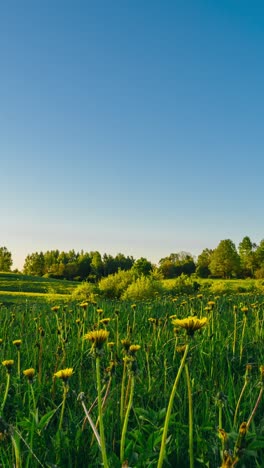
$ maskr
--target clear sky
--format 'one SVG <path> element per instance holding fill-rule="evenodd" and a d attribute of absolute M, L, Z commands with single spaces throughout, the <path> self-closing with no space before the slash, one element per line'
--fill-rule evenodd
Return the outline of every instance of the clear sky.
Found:
<path fill-rule="evenodd" d="M 44 0 L 12 0 L 0 3 L 0 144 L 1 166 L 0 193 L 0 246 L 6 246 L 12 253 L 15 267 L 21 268 L 28 253 L 52 249 L 97 251 L 115 254 L 119 252 L 138 258 L 143 255 L 154 262 L 171 253 L 185 250 L 197 255 L 206 247 L 215 248 L 221 239 L 231 238 L 237 245 L 246 234 L 257 243 L 264 237 L 263 203 L 264 199 L 264 2 L 251 0 Z"/>

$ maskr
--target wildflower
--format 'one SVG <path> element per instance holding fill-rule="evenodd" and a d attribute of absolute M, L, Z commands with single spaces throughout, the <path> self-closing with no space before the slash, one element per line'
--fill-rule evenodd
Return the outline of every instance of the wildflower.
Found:
<path fill-rule="evenodd" d="M 104 318 L 100 320 L 99 323 L 103 324 L 104 325 L 108 325 L 111 320 L 110 318 Z"/>
<path fill-rule="evenodd" d="M 107 339 L 109 335 L 109 332 L 103 329 L 97 329 L 99 330 L 95 330 L 91 331 L 84 335 L 84 339 L 92 342 L 94 348 L 101 349 L 103 345 Z"/>
<path fill-rule="evenodd" d="M 103 309 L 99 308 L 98 307 L 97 312 L 99 315 L 103 314 Z"/>
<path fill-rule="evenodd" d="M 123 339 L 122 338 L 121 342 L 123 346 L 125 351 L 128 352 L 129 348 L 131 344 L 130 340 L 127 338 Z"/>
<path fill-rule="evenodd" d="M 20 338 L 19 340 L 14 340 L 13 342 L 13 346 L 14 344 L 17 348 L 21 348 L 20 347 L 22 343 L 22 341 Z"/>
<path fill-rule="evenodd" d="M 213 308 L 215 305 L 215 301 L 208 301 L 208 303 L 207 303 L 210 308 Z"/>
<path fill-rule="evenodd" d="M 199 330 L 201 328 L 206 325 L 208 321 L 206 317 L 204 317 L 200 319 L 196 316 L 189 316 L 188 318 L 182 319 L 176 319 L 172 320 L 172 324 L 179 327 L 184 328 L 189 336 L 193 336 L 195 331 Z"/>
<path fill-rule="evenodd" d="M 136 307 L 136 304 L 132 304 L 131 307 L 133 309 L 137 308 Z"/>
<path fill-rule="evenodd" d="M 60 306 L 56 305 L 58 306 L 53 306 L 51 309 L 52 311 L 57 312 L 59 310 Z"/>
<path fill-rule="evenodd" d="M 26 378 L 27 376 L 28 381 L 31 383 L 35 374 L 35 370 L 34 368 L 31 368 L 24 370 L 23 373 Z"/>
<path fill-rule="evenodd" d="M 108 342 L 107 345 L 111 350 L 115 345 L 115 343 L 113 342 Z"/>
<path fill-rule="evenodd" d="M 247 308 L 249 307 L 244 306 L 241 308 L 241 312 L 243 312 L 246 316 L 247 314 L 249 309 Z"/>
<path fill-rule="evenodd" d="M 73 375 L 73 368 L 67 368 L 62 370 L 61 370 L 55 373 L 54 372 L 54 377 L 61 379 L 65 382 L 67 382 L 69 378 Z"/>
<path fill-rule="evenodd" d="M 259 369 L 260 371 L 262 380 L 264 380 L 264 365 L 261 365 Z"/>
<path fill-rule="evenodd" d="M 186 345 L 181 345 L 183 346 L 177 346 L 176 348 L 176 352 L 178 352 L 180 354 L 184 354 L 186 347 Z"/>
<path fill-rule="evenodd" d="M 142 347 L 139 345 L 132 345 L 134 344 L 130 345 L 129 350 L 129 354 L 131 355 L 135 355 L 135 353 Z"/>
<path fill-rule="evenodd" d="M 88 306 L 88 302 L 82 302 L 80 305 L 81 308 L 86 309 Z"/>
<path fill-rule="evenodd" d="M 198 299 L 202 299 L 203 298 L 203 294 L 198 294 L 197 297 Z"/>
<path fill-rule="evenodd" d="M 3 362 L 2 360 L 2 364 L 5 368 L 6 366 L 7 372 L 10 372 L 12 367 L 14 364 L 14 360 L 4 360 Z"/>
<path fill-rule="evenodd" d="M 247 432 L 247 422 L 242 422 L 239 428 L 239 433 L 241 436 L 245 436 Z"/>
<path fill-rule="evenodd" d="M 3 339 L 0 339 L 0 346 L 3 342 Z"/>

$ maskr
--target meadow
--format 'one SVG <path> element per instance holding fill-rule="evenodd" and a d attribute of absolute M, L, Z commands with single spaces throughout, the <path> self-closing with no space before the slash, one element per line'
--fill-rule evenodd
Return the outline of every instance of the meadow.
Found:
<path fill-rule="evenodd" d="M 89 301 L 81 302 L 72 301 L 70 293 L 75 284 L 66 284 L 63 295 L 60 282 L 52 281 L 52 290 L 40 280 L 33 285 L 28 277 L 28 290 L 12 291 L 11 284 L 2 285 L 0 317 L 1 326 L 0 347 L 1 358 L 0 403 L 0 464 L 4 467 L 100 467 L 219 467 L 262 467 L 264 458 L 264 427 L 262 394 L 264 386 L 264 346 L 263 341 L 264 295 L 257 292 L 214 294 L 209 290 L 191 295 L 165 295 L 134 303 L 126 301 L 106 300 L 99 296 Z M 29 283 L 35 291 L 30 290 Z"/>

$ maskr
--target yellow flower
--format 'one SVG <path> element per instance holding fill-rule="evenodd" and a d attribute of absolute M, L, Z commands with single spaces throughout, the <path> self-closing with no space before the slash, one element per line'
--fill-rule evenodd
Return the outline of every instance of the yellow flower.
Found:
<path fill-rule="evenodd" d="M 260 371 L 262 380 L 264 380 L 264 365 L 261 365 L 259 369 Z"/>
<path fill-rule="evenodd" d="M 51 309 L 51 310 L 56 312 L 57 311 L 59 310 L 60 306 L 56 305 L 58 306 L 53 306 Z"/>
<path fill-rule="evenodd" d="M 88 305 L 88 302 L 82 302 L 80 305 L 81 308 L 86 309 Z"/>
<path fill-rule="evenodd" d="M 247 422 L 242 422 L 239 428 L 239 433 L 241 436 L 245 436 L 247 432 L 248 428 L 247 426 Z"/>
<path fill-rule="evenodd" d="M 0 346 L 3 342 L 3 339 L 0 339 Z"/>
<path fill-rule="evenodd" d="M 34 368 L 30 368 L 23 371 L 24 376 L 28 378 L 29 381 L 32 381 L 33 378 L 35 373 L 35 369 Z"/>
<path fill-rule="evenodd" d="M 13 345 L 14 345 L 18 348 L 21 346 L 22 342 L 22 341 L 20 338 L 19 340 L 15 340 L 13 341 Z"/>
<path fill-rule="evenodd" d="M 65 382 L 73 375 L 73 368 L 67 368 L 62 370 L 61 370 L 55 373 L 54 372 L 54 377 L 61 379 Z"/>
<path fill-rule="evenodd" d="M 105 325 L 108 325 L 111 320 L 110 318 L 104 318 L 100 320 L 99 323 L 101 323 Z"/>
<path fill-rule="evenodd" d="M 6 366 L 7 371 L 10 371 L 12 367 L 14 364 L 14 360 L 5 360 L 1 362 L 3 363 L 2 364 L 5 368 Z"/>
<path fill-rule="evenodd" d="M 243 306 L 241 309 L 241 311 L 245 314 L 247 314 L 249 309 L 247 308 L 249 307 Z"/>
<path fill-rule="evenodd" d="M 101 315 L 102 313 L 103 315 L 103 309 L 99 308 L 97 309 L 97 313 Z"/>
<path fill-rule="evenodd" d="M 129 354 L 134 355 L 135 355 L 135 353 L 142 347 L 139 345 L 132 345 L 134 344 L 130 345 L 129 350 Z"/>
<path fill-rule="evenodd" d="M 132 304 L 131 307 L 133 309 L 134 309 L 138 306 L 136 304 Z"/>
<path fill-rule="evenodd" d="M 121 342 L 123 346 L 125 351 L 127 352 L 128 351 L 131 344 L 130 340 L 127 338 L 123 339 L 122 338 Z"/>
<path fill-rule="evenodd" d="M 107 345 L 110 349 L 114 347 L 115 345 L 115 343 L 113 342 L 108 342 Z"/>
<path fill-rule="evenodd" d="M 208 320 L 206 316 L 200 319 L 196 316 L 189 316 L 188 318 L 182 319 L 176 319 L 172 320 L 172 324 L 174 325 L 185 329 L 188 335 L 193 336 L 194 332 L 206 325 Z"/>
<path fill-rule="evenodd" d="M 101 349 L 103 345 L 107 339 L 109 335 L 109 332 L 104 329 L 98 329 L 100 330 L 95 330 L 91 331 L 84 335 L 84 339 L 92 342 L 94 348 Z"/>

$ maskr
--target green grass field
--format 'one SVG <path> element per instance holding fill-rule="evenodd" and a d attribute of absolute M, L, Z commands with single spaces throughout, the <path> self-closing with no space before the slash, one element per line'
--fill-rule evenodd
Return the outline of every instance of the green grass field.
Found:
<path fill-rule="evenodd" d="M 214 295 L 208 288 L 191 295 L 161 296 L 134 304 L 124 301 L 105 300 L 99 295 L 95 301 L 82 304 L 71 301 L 71 292 L 74 288 L 74 283 L 17 277 L 17 275 L 0 275 L 3 303 L 0 309 L 0 349 L 2 365 L 0 369 L 0 464 L 4 467 L 59 467 L 106 466 L 117 468 L 122 466 L 141 467 L 208 467 L 213 468 L 232 466 L 252 468 L 263 466 L 264 452 L 263 393 L 264 385 L 264 346 L 263 333 L 264 311 L 264 295 L 257 291 Z M 207 323 L 190 338 L 182 327 L 172 323 L 173 317 L 181 320 L 194 315 L 207 318 Z M 86 333 L 98 330 L 109 333 L 108 337 L 95 354 Z M 25 285 L 26 291 L 12 289 L 12 282 Z M 35 376 L 31 379 L 22 373 L 33 368 Z M 49 282 L 57 292 L 49 293 Z M 59 292 L 65 284 L 64 295 Z M 98 420 L 100 413 L 104 428 Z"/>

